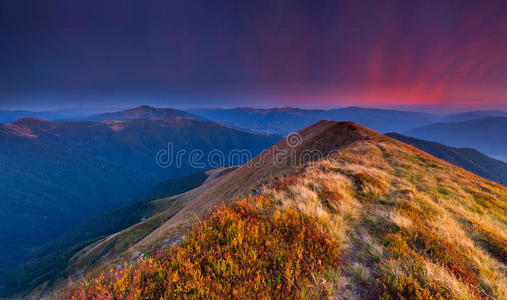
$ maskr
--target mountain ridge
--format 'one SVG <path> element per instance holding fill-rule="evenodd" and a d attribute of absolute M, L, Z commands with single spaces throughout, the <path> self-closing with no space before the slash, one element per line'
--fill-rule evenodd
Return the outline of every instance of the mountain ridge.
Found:
<path fill-rule="evenodd" d="M 322 121 L 299 131 L 300 142 L 294 143 L 283 140 L 273 146 L 283 150 L 282 159 L 308 150 L 318 150 L 324 156 L 296 160 L 296 164 L 274 164 L 274 152 L 266 154 L 269 149 L 253 159 L 254 169 L 244 165 L 212 183 L 178 196 L 187 198 L 185 207 L 128 251 L 132 264 L 120 271 L 104 264 L 99 273 L 105 279 L 98 284 L 92 276 L 76 285 L 70 285 L 62 295 L 69 297 L 104 295 L 115 296 L 118 288 L 125 294 L 153 297 L 252 295 L 261 293 L 267 297 L 325 297 L 344 295 L 365 299 L 396 297 L 410 299 L 420 296 L 449 299 L 504 298 L 506 282 L 504 271 L 506 233 L 504 228 L 507 188 L 428 154 L 414 147 L 353 123 Z M 249 229 L 271 228 L 256 234 Z M 253 277 L 261 280 L 262 284 L 250 284 Z M 282 279 L 273 283 L 267 280 L 278 276 Z M 311 274 L 304 271 L 305 266 L 311 266 Z M 332 251 L 312 252 L 330 247 Z M 140 253 L 156 253 L 144 258 Z M 304 253 L 305 259 L 291 254 Z M 231 267 L 222 273 L 224 264 Z"/>
<path fill-rule="evenodd" d="M 188 220 L 193 220 L 192 216 L 202 214 L 210 210 L 217 205 L 225 203 L 248 192 L 261 182 L 280 175 L 285 171 L 301 163 L 316 158 L 301 156 L 306 149 L 320 150 L 320 158 L 327 156 L 331 151 L 357 141 L 377 138 L 382 139 L 381 134 L 352 122 L 337 122 L 322 120 L 298 132 L 302 140 L 294 147 L 288 143 L 290 136 L 280 141 L 256 157 L 248 164 L 244 165 L 224 176 L 210 186 L 203 185 L 200 189 L 204 189 L 171 219 L 138 243 L 142 247 L 158 240 L 166 233 L 174 230 L 182 224 L 187 224 Z M 333 143 L 318 144 L 314 141 L 328 140 L 334 137 L 339 139 Z M 275 167 L 274 162 L 284 159 L 285 162 Z M 277 153 L 283 153 L 282 157 L 277 157 Z"/>
<path fill-rule="evenodd" d="M 157 119 L 139 119 L 100 121 L 96 122 L 92 121 L 57 122 L 27 118 L 10 123 L 0 124 L 1 128 L 19 137 L 37 137 L 45 141 L 62 144 L 80 151 L 84 151 L 103 159 L 135 169 L 160 173 L 167 173 L 175 168 L 160 168 L 154 159 L 155 153 L 161 149 L 167 148 L 169 142 L 173 143 L 175 152 L 181 150 L 178 145 L 186 145 L 187 154 L 191 149 L 199 149 L 205 152 L 216 148 L 215 144 L 219 143 L 220 149 L 227 153 L 233 150 L 232 144 L 238 149 L 249 149 L 253 153 L 258 153 L 277 139 L 275 136 L 271 137 L 261 136 L 228 127 L 219 123 L 178 117 L 170 117 Z M 127 155 L 134 155 L 138 156 L 138 161 L 131 161 Z M 185 160 L 182 169 L 189 168 L 188 164 Z M 180 169 L 178 173 L 173 175 L 183 175 Z"/>

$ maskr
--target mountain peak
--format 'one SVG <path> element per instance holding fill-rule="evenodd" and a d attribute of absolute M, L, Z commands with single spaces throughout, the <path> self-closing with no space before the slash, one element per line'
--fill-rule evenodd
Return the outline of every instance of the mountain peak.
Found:
<path fill-rule="evenodd" d="M 22 118 L 10 123 L 17 124 L 26 124 L 43 123 L 41 122 L 48 123 L 52 121 L 50 121 L 38 118 L 30 117 L 25 117 L 27 118 Z"/>
<path fill-rule="evenodd" d="M 379 141 L 388 138 L 377 132 L 350 121 L 339 121 L 321 120 L 297 132 L 289 135 L 270 149 L 273 153 L 275 147 L 280 150 L 285 150 L 287 155 L 284 159 L 290 160 L 297 159 L 288 163 L 293 165 L 298 164 L 311 160 L 315 160 L 322 159 L 334 152 L 353 143 L 360 141 Z M 308 156 L 309 152 L 314 154 Z"/>
<path fill-rule="evenodd" d="M 348 144 L 360 140 L 372 140 L 385 139 L 385 136 L 375 131 L 353 122 L 349 121 L 338 121 L 322 120 L 309 126 L 298 132 L 298 134 L 302 135 L 305 141 L 313 145 L 325 146 L 326 148 L 334 146 L 335 147 L 341 147 L 343 143 Z"/>
<path fill-rule="evenodd" d="M 155 108 L 147 105 L 141 105 L 136 108 L 138 109 L 153 109 Z"/>
<path fill-rule="evenodd" d="M 123 110 L 126 111 L 144 111 L 142 112 L 150 111 L 154 111 L 159 110 L 159 109 L 146 105 L 141 105 L 139 106 L 131 109 Z"/>
<path fill-rule="evenodd" d="M 379 142 L 391 139 L 375 131 L 350 121 L 339 121 L 321 120 L 299 131 L 290 134 L 255 158 L 247 165 L 240 167 L 238 173 L 243 169 L 249 169 L 248 173 L 253 171 L 258 176 L 266 176 L 270 174 L 278 173 L 283 170 L 309 161 L 313 161 L 326 158 L 329 155 L 356 142 L 365 141 Z M 250 169 L 252 165 L 258 166 L 254 170 Z"/>
<path fill-rule="evenodd" d="M 146 105 L 142 105 L 137 107 L 116 112 L 112 112 L 95 115 L 82 119 L 85 121 L 108 121 L 121 120 L 144 119 L 159 119 L 177 117 L 199 120 L 204 120 L 204 119 L 195 115 L 186 112 L 171 108 L 157 108 Z"/>

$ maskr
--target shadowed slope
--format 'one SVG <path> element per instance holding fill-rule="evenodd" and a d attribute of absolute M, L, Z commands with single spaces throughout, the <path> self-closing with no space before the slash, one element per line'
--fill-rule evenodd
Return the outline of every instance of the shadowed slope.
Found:
<path fill-rule="evenodd" d="M 253 155 L 259 153 L 276 142 L 277 138 L 256 135 L 226 127 L 217 123 L 176 117 L 160 119 L 145 119 L 93 122 L 54 122 L 31 118 L 21 119 L 11 123 L 0 124 L 4 129 L 10 131 L 11 136 L 18 138 L 35 139 L 47 142 L 57 143 L 69 148 L 85 152 L 99 158 L 136 170 L 153 172 L 164 177 L 159 180 L 172 176 L 179 176 L 194 172 L 196 168 L 191 166 L 188 155 L 190 151 L 196 149 L 202 151 L 205 157 L 211 151 L 217 149 L 227 154 L 236 149 L 244 149 L 250 151 Z M 186 155 L 181 162 L 181 166 L 176 166 L 176 162 L 162 169 L 155 159 L 158 151 L 162 149 L 168 150 L 168 144 L 172 144 L 173 152 L 170 156 L 175 156 L 178 151 L 185 150 Z M 209 163 L 203 167 L 209 168 Z M 208 162 L 203 158 L 202 163 Z M 0 135 L 0 142 L 4 139 Z"/>

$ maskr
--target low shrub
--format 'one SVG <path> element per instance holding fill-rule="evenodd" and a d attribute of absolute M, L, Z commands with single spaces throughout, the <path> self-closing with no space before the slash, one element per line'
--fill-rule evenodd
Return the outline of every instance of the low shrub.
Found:
<path fill-rule="evenodd" d="M 316 280 L 339 265 L 340 260 L 337 252 L 338 246 L 328 235 L 320 230 L 315 219 L 292 209 L 281 210 L 273 205 L 272 201 L 264 197 L 254 197 L 217 208 L 202 222 L 192 229 L 182 243 L 171 248 L 158 251 L 153 257 L 145 258 L 134 264 L 126 265 L 122 268 L 113 268 L 70 289 L 64 294 L 62 298 L 81 299 L 109 299 L 210 298 L 300 298 L 302 290 L 310 286 L 319 284 Z M 329 289 L 317 289 L 324 292 Z"/>

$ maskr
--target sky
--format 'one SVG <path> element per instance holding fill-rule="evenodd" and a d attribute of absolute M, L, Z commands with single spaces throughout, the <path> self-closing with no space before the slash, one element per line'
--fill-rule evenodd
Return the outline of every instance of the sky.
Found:
<path fill-rule="evenodd" d="M 352 105 L 398 107 L 426 107 L 468 109 L 507 109 L 507 1 L 442 1 L 296 1 L 222 1 L 208 0 L 152 1 L 114 0 L 36 1 L 17 0 L 0 2 L 0 109 L 46 109 L 60 107 L 124 107 L 141 104 L 148 104 L 181 108 L 250 106 L 259 107 L 294 106 L 305 107 L 336 107 Z"/>

